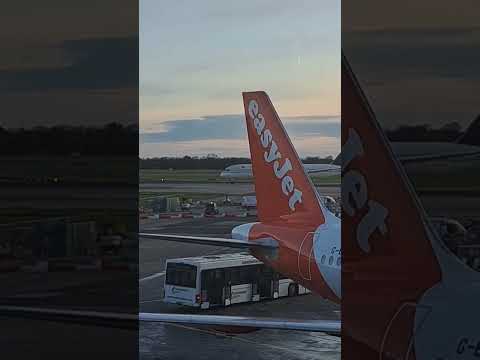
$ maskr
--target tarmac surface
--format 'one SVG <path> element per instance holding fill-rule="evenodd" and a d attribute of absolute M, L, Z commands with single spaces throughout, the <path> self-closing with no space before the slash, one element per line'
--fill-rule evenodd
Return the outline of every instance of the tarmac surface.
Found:
<path fill-rule="evenodd" d="M 468 195 L 451 193 L 453 194 L 425 194 L 420 197 L 421 202 L 427 213 L 431 216 L 438 216 L 451 218 L 463 222 L 469 220 L 480 220 L 480 197 L 476 195 Z"/>
<path fill-rule="evenodd" d="M 139 352 L 142 359 L 339 359 L 341 339 L 318 333 L 262 330 L 247 334 L 231 336 L 212 334 L 210 330 L 154 323 L 141 323 Z M 54 354 L 70 354 L 69 350 L 75 347 L 79 360 L 97 354 L 96 341 L 106 347 L 105 341 L 112 338 L 112 330 L 95 327 L 75 326 L 51 322 L 1 318 L 2 325 L 9 330 L 0 342 L 3 345 L 10 344 L 25 351 L 26 356 L 33 350 L 41 358 L 47 358 Z M 136 197 L 125 198 L 126 189 L 101 187 L 56 188 L 52 186 L 33 189 L 8 187 L 0 190 L 3 200 L 0 209 L 5 211 L 11 208 L 32 209 L 59 209 L 64 212 L 66 207 L 74 209 L 92 208 L 105 209 L 106 203 L 110 209 L 136 209 Z M 160 299 L 164 276 L 165 259 L 170 258 L 231 252 L 232 249 L 141 239 L 140 244 L 139 293 L 141 311 L 156 312 L 187 312 L 185 308 L 164 304 Z M 80 292 L 84 281 L 89 285 L 90 279 L 111 281 L 109 273 L 96 273 L 68 274 L 57 273 L 49 274 L 49 287 L 48 291 L 41 287 L 36 274 L 18 274 L 6 281 L 2 274 L 3 295 L 15 294 L 22 304 L 41 303 L 48 305 L 75 303 L 97 303 L 101 293 Z M 204 312 L 208 313 L 300 318 L 340 319 L 339 307 L 313 295 L 303 296 L 253 304 L 245 304 Z M 235 225 L 256 220 L 250 218 L 215 218 L 150 220 L 142 225 L 142 231 L 186 234 L 228 236 Z M 470 221 L 480 224 L 478 213 L 479 196 L 474 194 L 468 196 L 456 193 L 449 194 L 422 194 L 421 199 L 427 213 L 432 216 L 443 216 L 456 219 L 466 223 Z M 161 193 L 222 193 L 243 195 L 254 191 L 251 184 L 165 184 L 143 184 L 139 190 Z M 131 332 L 118 329 L 111 344 L 119 356 L 132 353 Z M 114 275 L 116 280 L 112 287 L 119 290 L 119 307 L 129 303 L 125 289 L 132 280 L 128 274 Z M 318 188 L 321 194 L 338 197 L 339 187 L 322 186 Z M 54 334 L 54 343 L 41 341 L 41 334 Z M 25 284 L 33 294 L 17 295 Z M 49 289 L 66 289 L 53 292 Z M 111 296 L 105 289 L 95 289 L 105 291 L 106 295 Z"/>
<path fill-rule="evenodd" d="M 247 334 L 228 336 L 215 334 L 208 330 L 179 326 L 144 323 L 140 329 L 140 359 L 190 359 L 245 359 L 340 359 L 341 339 L 323 334 L 262 330 Z M 164 279 L 164 263 L 167 258 L 192 256 L 223 253 L 233 251 L 229 249 L 187 244 L 172 243 L 144 239 L 140 241 L 140 311 L 156 312 L 188 312 L 188 310 L 177 306 L 163 304 L 160 298 Z M 330 303 L 313 294 L 294 298 L 285 298 L 274 301 L 251 304 L 245 304 L 203 312 L 207 313 L 300 318 L 340 319 L 339 306 Z M 197 219 L 169 219 L 151 220 L 142 226 L 142 231 L 213 236 L 229 236 L 232 228 L 240 223 L 256 221 L 256 218 L 239 218 L 235 219 L 219 218 L 201 218 Z M 465 224 L 470 222 L 479 223 L 478 212 L 479 197 L 474 194 L 464 195 L 457 192 L 439 194 L 426 192 L 421 195 L 420 200 L 429 216 L 454 218 Z M 158 183 L 156 184 L 142 184 L 139 190 L 157 193 L 191 193 L 240 195 L 254 193 L 253 185 L 244 183 L 232 184 L 227 183 L 215 184 Z M 339 197 L 340 191 L 338 186 L 317 186 L 318 194 Z"/>
<path fill-rule="evenodd" d="M 176 193 L 218 194 L 239 195 L 254 194 L 254 183 L 217 183 L 213 182 L 209 183 L 197 183 L 175 182 L 167 182 L 163 183 L 143 183 L 139 185 L 139 192 L 157 192 L 161 194 Z M 316 186 L 316 187 L 320 194 L 326 196 L 337 196 L 339 193 L 339 185 L 328 186 L 330 185 L 323 186 Z"/>
<path fill-rule="evenodd" d="M 320 333 L 311 333 L 275 330 L 260 330 L 245 334 L 227 335 L 216 333 L 209 329 L 157 323 L 140 323 L 140 359 L 147 359 L 270 359 L 340 359 L 340 338 Z M 140 255 L 139 281 L 140 310 L 146 312 L 190 313 L 196 311 L 185 307 L 162 303 L 161 296 L 165 271 L 165 260 L 169 258 L 184 257 L 231 252 L 238 252 L 238 250 L 191 244 L 185 244 L 141 238 L 139 247 Z M 340 319 L 339 306 L 312 294 L 291 298 L 285 298 L 252 304 L 240 304 L 226 308 L 220 308 L 200 312 L 206 314 L 246 315 L 250 316 L 304 319 Z M 163 219 L 150 221 L 141 225 L 141 231 L 185 234 L 199 234 L 209 236 L 229 236 L 232 228 L 237 225 L 254 219 L 200 218 L 196 219 Z"/>

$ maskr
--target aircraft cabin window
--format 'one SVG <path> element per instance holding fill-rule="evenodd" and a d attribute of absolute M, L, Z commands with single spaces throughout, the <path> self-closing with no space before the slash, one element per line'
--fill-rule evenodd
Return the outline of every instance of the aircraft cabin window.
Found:
<path fill-rule="evenodd" d="M 330 256 L 329 261 L 329 265 L 332 265 L 333 264 L 333 260 L 334 260 L 333 256 Z"/>
<path fill-rule="evenodd" d="M 321 258 L 321 264 L 324 264 L 326 259 L 326 257 L 324 254 Z"/>

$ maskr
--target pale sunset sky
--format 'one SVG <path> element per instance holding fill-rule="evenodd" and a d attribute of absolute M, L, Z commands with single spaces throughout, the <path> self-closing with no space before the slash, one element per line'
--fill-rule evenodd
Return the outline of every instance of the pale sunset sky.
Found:
<path fill-rule="evenodd" d="M 140 8 L 140 157 L 202 155 L 214 152 L 222 156 L 248 156 L 248 147 L 243 116 L 242 91 L 265 90 L 271 98 L 301 156 L 313 155 L 322 156 L 339 154 L 340 143 L 340 2 L 331 0 L 307 0 L 299 1 L 271 0 L 232 2 L 217 0 L 193 1 L 141 0 Z"/>

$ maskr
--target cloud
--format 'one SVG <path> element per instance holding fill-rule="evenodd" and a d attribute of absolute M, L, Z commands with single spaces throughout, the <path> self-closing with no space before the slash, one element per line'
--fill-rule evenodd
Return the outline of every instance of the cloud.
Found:
<path fill-rule="evenodd" d="M 217 116 L 207 116 L 203 118 L 195 119 L 175 120 L 162 122 L 161 132 L 140 133 L 140 143 L 157 143 L 204 140 L 225 139 L 242 139 L 246 137 L 245 119 L 243 115 L 219 115 Z M 290 136 L 297 137 L 320 136 L 338 138 L 340 135 L 340 125 L 339 118 L 315 117 L 306 117 L 284 118 L 285 126 Z"/>
<path fill-rule="evenodd" d="M 463 27 L 444 29 L 437 28 L 379 29 L 346 32 L 342 39 L 344 52 L 347 56 L 379 120 L 385 128 L 394 128 L 400 125 L 417 124 L 428 124 L 437 127 L 454 120 L 464 126 L 468 125 L 480 110 L 477 95 L 480 91 L 480 73 L 478 65 L 480 58 L 480 27 Z"/>
<path fill-rule="evenodd" d="M 241 112 L 241 92 L 246 91 L 263 90 L 268 92 L 283 115 L 340 114 L 340 3 L 336 1 L 303 0 L 299 2 L 280 0 L 229 2 L 218 0 L 208 0 L 200 2 L 174 1 L 140 1 L 140 127 L 150 129 L 154 122 L 176 119 L 194 119 L 203 115 L 234 114 Z"/>
<path fill-rule="evenodd" d="M 245 119 L 243 115 L 218 115 L 195 119 L 174 120 L 161 123 L 161 131 L 156 131 L 140 134 L 140 157 L 149 157 L 194 155 L 201 156 L 210 153 L 216 153 L 222 156 L 248 156 L 249 152 L 245 124 Z M 301 156 L 319 156 L 336 155 L 340 149 L 340 119 L 336 117 L 324 117 L 311 116 L 307 117 L 287 117 L 283 119 L 286 129 L 294 144 Z"/>
<path fill-rule="evenodd" d="M 88 89 L 95 90 L 106 89 L 136 88 L 138 84 L 138 39 L 133 37 L 124 38 L 111 38 L 68 40 L 61 43 L 56 50 L 51 53 L 60 53 L 62 61 L 58 62 L 58 57 L 52 58 L 53 66 L 42 65 L 36 68 L 32 66 L 30 69 L 16 68 L 14 63 L 0 71 L 0 93 L 29 92 L 65 89 L 81 90 Z M 46 50 L 41 48 L 36 50 L 40 52 Z M 36 53 L 30 54 L 35 59 Z"/>
<path fill-rule="evenodd" d="M 404 29 L 433 28 L 453 28 L 474 26 L 478 25 L 478 11 L 475 11 L 477 3 L 475 0 L 463 0 L 457 1 L 453 4 L 451 0 L 406 0 L 399 2 L 394 2 L 374 0 L 365 0 L 363 1 L 350 1 L 342 3 L 342 27 L 343 31 L 355 29 L 385 29 L 400 28 Z"/>
<path fill-rule="evenodd" d="M 344 38 L 347 55 L 351 54 L 356 65 L 369 70 L 369 77 L 375 76 L 384 80 L 392 80 L 408 78 L 416 79 L 421 78 L 445 78 L 480 79 L 480 71 L 477 70 L 480 57 L 480 27 L 447 30 L 441 29 L 423 29 L 360 31 L 348 33 Z"/>

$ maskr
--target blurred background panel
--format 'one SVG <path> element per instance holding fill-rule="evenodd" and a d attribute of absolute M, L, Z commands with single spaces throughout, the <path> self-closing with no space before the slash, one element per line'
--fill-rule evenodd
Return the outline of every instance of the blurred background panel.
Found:
<path fill-rule="evenodd" d="M 107 311 L 137 314 L 138 310 L 138 47 L 138 1 L 86 1 L 76 4 L 50 0 L 40 4 L 28 1 L 12 2 L 3 8 L 1 21 L 0 100 L 0 198 L 0 304 L 83 310 Z M 135 329 L 127 330 L 95 325 L 62 324 L 36 319 L 6 319 L 1 322 L 8 325 L 6 354 L 18 357 L 33 345 L 43 357 L 82 357 L 103 354 L 132 358 L 137 356 L 138 334 Z"/>

